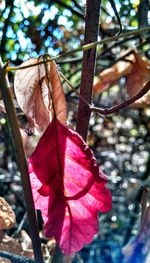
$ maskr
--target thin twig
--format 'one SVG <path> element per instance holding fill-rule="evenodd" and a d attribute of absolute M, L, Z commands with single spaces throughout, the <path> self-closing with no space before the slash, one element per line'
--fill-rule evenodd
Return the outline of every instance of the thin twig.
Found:
<path fill-rule="evenodd" d="M 99 113 L 103 115 L 106 115 L 114 113 L 118 113 L 121 109 L 130 105 L 134 102 L 139 99 L 144 95 L 147 93 L 150 88 L 150 81 L 148 81 L 145 85 L 143 89 L 139 90 L 141 91 L 137 93 L 137 94 L 130 98 L 126 100 L 121 103 L 110 108 L 106 108 L 104 109 L 96 107 L 91 106 L 90 108 L 91 112 L 95 112 Z"/>
<path fill-rule="evenodd" d="M 117 63 L 117 62 L 122 61 L 128 62 L 132 64 L 134 62 L 132 60 L 125 58 L 132 54 L 133 54 L 135 57 L 136 53 L 134 49 L 129 49 L 131 50 L 128 49 L 124 55 L 120 56 L 114 61 L 113 61 L 107 66 L 105 66 L 104 70 L 108 69 Z M 101 73 L 104 71 L 102 70 L 100 73 Z"/>
<path fill-rule="evenodd" d="M 138 30 L 128 32 L 122 33 L 122 34 L 110 37 L 104 39 L 93 43 L 82 46 L 82 50 L 86 50 L 94 47 L 100 44 L 104 44 L 108 42 L 111 42 L 117 40 L 121 38 L 126 38 L 131 36 L 132 35 L 137 35 L 150 30 L 150 27 L 144 27 Z"/>
<path fill-rule="evenodd" d="M 27 214 L 26 211 L 23 217 L 16 230 L 11 236 L 12 237 L 14 237 L 18 235 L 22 229 L 23 226 L 27 217 Z"/>
<path fill-rule="evenodd" d="M 110 51 L 114 48 L 118 46 L 122 46 L 120 45 L 124 44 L 129 41 L 136 40 L 134 39 L 138 38 L 138 34 L 137 36 L 132 35 L 134 36 L 132 36 L 125 38 L 122 39 L 115 42 L 114 42 L 102 51 L 98 56 L 98 58 L 101 56 L 103 56 L 108 53 L 110 52 L 108 51 Z"/>
<path fill-rule="evenodd" d="M 74 14 L 78 16 L 79 18 L 84 19 L 84 18 L 83 14 L 78 11 L 74 8 L 70 6 L 64 1 L 64 2 L 60 0 L 55 1 L 57 0 L 54 1 L 59 4 L 59 5 L 64 7 L 69 10 Z"/>
<path fill-rule="evenodd" d="M 150 30 L 150 27 L 145 27 L 138 30 L 127 32 L 121 34 L 117 36 L 114 36 L 106 38 L 100 41 L 93 42 L 89 44 L 84 45 L 72 50 L 66 52 L 58 55 L 47 60 L 47 62 L 51 62 L 49 61 L 60 59 L 60 58 L 68 56 L 78 52 L 83 51 L 96 47 L 98 45 L 103 44 L 114 41 L 121 38 L 127 38 L 131 36 L 132 35 L 137 35 Z M 39 65 L 44 63 L 44 61 L 40 61 L 40 62 L 20 67 L 10 67 L 8 66 L 6 70 L 9 71 L 25 69 L 31 67 L 35 67 L 33 66 Z"/>
<path fill-rule="evenodd" d="M 143 186 L 142 185 L 142 190 L 141 205 L 141 223 L 142 225 L 145 214 L 147 206 L 148 199 L 149 189 L 147 187 Z"/>
<path fill-rule="evenodd" d="M 88 106 L 89 106 L 90 110 L 96 113 L 98 113 L 102 115 L 108 115 L 114 113 L 116 113 L 123 108 L 128 106 L 134 102 L 139 99 L 143 96 L 149 91 L 150 87 L 150 81 L 149 81 L 145 84 L 144 88 L 140 90 L 137 94 L 130 98 L 126 100 L 121 103 L 110 108 L 104 108 L 106 109 L 95 107 L 88 103 L 86 99 L 75 89 L 69 81 L 63 74 L 63 73 L 59 71 L 60 76 L 66 81 L 69 86 L 82 101 Z"/>
<path fill-rule="evenodd" d="M 9 86 L 8 80 L 6 76 L 6 67 L 3 67 L 2 61 L 0 61 L 0 89 L 1 89 L 4 102 L 12 134 L 13 141 L 14 143 L 18 166 L 19 169 L 21 174 L 22 184 L 26 204 L 26 208 L 29 222 L 31 237 L 33 248 L 35 260 L 36 263 L 43 263 L 43 258 L 41 249 L 41 245 L 39 235 L 38 228 L 35 211 L 32 193 L 27 164 L 26 158 L 24 152 L 22 141 L 15 110 L 13 104 L 10 91 Z"/>
<path fill-rule="evenodd" d="M 113 10 L 118 21 L 119 26 L 120 28 L 119 27 L 119 32 L 117 32 L 117 35 L 120 35 L 122 32 L 122 27 L 121 20 L 118 13 L 114 0 L 109 0 L 110 3 Z"/>
<path fill-rule="evenodd" d="M 60 76 L 66 81 L 69 86 L 79 98 L 81 98 L 84 103 L 88 106 L 91 107 L 91 106 L 83 96 L 75 89 L 69 81 L 60 70 L 59 72 Z"/>

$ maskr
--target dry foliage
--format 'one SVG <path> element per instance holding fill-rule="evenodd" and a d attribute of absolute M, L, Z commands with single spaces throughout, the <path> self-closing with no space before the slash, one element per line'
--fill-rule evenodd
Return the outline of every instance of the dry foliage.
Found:
<path fill-rule="evenodd" d="M 14 239 L 10 237 L 6 234 L 4 233 L 6 232 L 2 231 L 0 233 L 0 249 L 1 251 L 5 251 L 16 254 L 17 255 L 21 255 L 22 253 L 22 248 L 20 244 Z"/>
<path fill-rule="evenodd" d="M 16 221 L 15 214 L 10 206 L 6 201 L 4 198 L 0 197 L 0 230 L 3 229 L 8 229 L 13 227 Z"/>
<path fill-rule="evenodd" d="M 123 55 L 125 59 L 126 60 L 121 60 L 116 63 L 111 67 L 107 69 L 100 73 L 99 78 L 99 79 L 95 84 L 93 88 L 94 95 L 102 92 L 117 82 L 121 77 L 125 77 L 127 78 L 126 83 L 127 91 L 129 95 L 129 97 L 131 97 L 137 94 L 144 86 L 144 84 L 150 80 L 150 64 L 145 58 L 140 56 L 135 50 L 131 50 L 121 55 Z M 150 104 L 150 92 L 147 93 L 133 104 L 135 108 L 136 107 L 140 108 Z"/>
<path fill-rule="evenodd" d="M 54 61 L 46 63 L 46 69 L 44 63 L 23 69 L 17 71 L 14 82 L 14 86 L 17 99 L 19 105 L 26 115 L 29 121 L 30 128 L 36 128 L 40 130 L 40 131 L 44 131 L 52 120 L 55 114 L 61 123 L 65 124 L 67 116 L 67 110 L 65 97 L 64 93 L 57 68 L 57 67 Z M 21 66 L 26 66 L 34 64 L 42 60 L 42 58 L 38 59 L 36 58 L 32 58 L 22 63 Z M 47 73 L 45 72 L 47 67 Z"/>
<path fill-rule="evenodd" d="M 28 258 L 33 258 L 33 251 L 32 247 L 30 248 L 28 248 L 26 238 L 26 236 L 24 236 L 24 239 L 21 244 L 15 239 L 8 236 L 5 232 L 1 230 L 0 233 L 0 251 L 4 251 L 9 253 L 21 256 L 30 257 Z M 31 245 L 31 241 L 30 239 L 30 243 Z M 20 239 L 21 241 L 21 236 Z M 21 234 L 22 236 L 22 233 Z"/>
<path fill-rule="evenodd" d="M 135 61 L 132 66 L 132 70 L 127 77 L 126 87 L 127 85 L 127 91 L 130 97 L 131 97 L 138 93 L 150 79 L 150 63 L 147 61 L 142 57 L 140 57 L 136 52 L 134 53 Z M 140 108 L 150 104 L 150 91 L 145 94 L 145 95 L 135 102 L 134 101 L 134 106 L 138 108 Z"/>
<path fill-rule="evenodd" d="M 8 229 L 13 227 L 16 222 L 16 218 L 14 213 L 12 209 L 9 204 L 8 204 L 4 198 L 0 197 L 0 251 L 3 251 L 11 253 L 22 256 L 33 257 L 33 252 L 32 247 L 28 248 L 27 245 L 25 246 L 27 238 L 26 239 L 27 234 L 23 236 L 24 238 L 23 242 L 21 243 L 25 245 L 23 245 L 19 244 L 16 239 L 10 237 L 2 230 L 4 229 Z M 30 243 L 31 245 L 31 241 L 30 239 Z M 0 261 L 1 263 L 1 258 Z M 6 262 L 8 261 L 3 261 Z M 28 242 L 29 244 L 29 241 Z"/>

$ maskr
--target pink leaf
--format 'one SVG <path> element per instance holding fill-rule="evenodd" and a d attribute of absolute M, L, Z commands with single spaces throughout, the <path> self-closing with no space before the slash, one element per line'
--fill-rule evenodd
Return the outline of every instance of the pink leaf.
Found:
<path fill-rule="evenodd" d="M 36 208 L 41 210 L 45 225 L 45 232 L 47 237 L 54 236 L 63 253 L 70 254 L 81 249 L 86 244 L 90 243 L 98 230 L 98 211 L 105 212 L 109 211 L 111 208 L 111 195 L 108 189 L 105 188 L 106 181 L 106 177 L 100 169 L 92 152 L 90 149 L 80 136 L 75 132 L 61 124 L 57 119 L 54 119 L 45 132 L 38 144 L 34 152 L 29 159 L 29 169 L 33 193 Z"/>

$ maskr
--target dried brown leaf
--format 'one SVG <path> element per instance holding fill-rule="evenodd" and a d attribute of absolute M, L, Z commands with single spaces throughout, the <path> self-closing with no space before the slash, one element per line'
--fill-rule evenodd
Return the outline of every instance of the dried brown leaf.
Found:
<path fill-rule="evenodd" d="M 39 65 L 37 65 L 17 71 L 15 77 L 14 86 L 17 100 L 20 107 L 23 110 L 27 117 L 31 128 L 36 128 L 42 131 L 44 131 L 52 120 L 54 115 L 54 111 L 57 117 L 61 123 L 65 124 L 67 116 L 67 110 L 65 97 L 64 93 L 57 68 L 57 67 L 54 61 L 50 61 L 52 62 L 47 62 L 47 71 L 48 75 L 47 77 L 44 63 Z M 37 63 L 39 60 L 36 58 L 32 58 L 22 63 L 21 66 L 25 66 Z M 52 92 L 52 97 L 49 88 L 50 85 Z M 54 103 L 54 108 L 53 110 L 52 99 Z"/>
<path fill-rule="evenodd" d="M 135 61 L 135 59 L 134 54 L 131 54 L 128 56 L 127 57 L 129 61 L 119 61 L 116 63 L 111 67 L 101 72 L 98 77 L 100 79 L 94 84 L 93 89 L 94 94 L 98 94 L 102 92 L 108 88 L 122 77 L 125 76 L 126 76 L 132 72 L 133 64 Z"/>
<path fill-rule="evenodd" d="M 50 74 L 49 76 L 53 94 L 54 105 L 57 118 L 61 123 L 66 125 L 67 115 L 67 110 L 66 101 L 60 78 L 57 68 L 57 67 L 54 61 L 51 61 L 51 65 Z"/>
<path fill-rule="evenodd" d="M 15 239 L 10 237 L 2 230 L 0 230 L 0 251 L 4 251 L 9 253 L 21 256 L 24 256 L 29 258 L 33 258 L 33 251 L 32 247 L 29 249 L 28 249 L 25 244 L 25 248 L 23 244 L 26 242 L 23 239 L 21 243 L 21 244 Z"/>
<path fill-rule="evenodd" d="M 127 77 L 127 81 L 126 83 L 128 95 L 131 97 L 137 94 L 144 86 L 150 79 L 150 64 L 145 58 L 141 57 L 136 53 L 135 54 L 134 53 L 136 61 L 133 63 L 133 67 L 131 72 L 130 73 Z M 145 107 L 146 105 L 150 105 L 150 91 L 148 91 L 145 95 L 138 100 L 133 103 L 134 107 L 139 108 Z"/>
<path fill-rule="evenodd" d="M 8 204 L 4 198 L 0 197 L 0 229 L 8 229 L 13 227 L 16 222 L 16 218 L 14 213 L 12 209 L 9 204 Z"/>
<path fill-rule="evenodd" d="M 13 253 L 17 255 L 22 255 L 23 252 L 22 247 L 16 240 L 10 237 L 6 234 L 5 235 L 4 231 L 0 231 L 0 251 L 6 251 L 10 253 Z"/>
<path fill-rule="evenodd" d="M 144 86 L 150 79 L 150 63 L 143 57 L 141 57 L 134 49 L 122 54 L 129 61 L 119 61 L 109 68 L 100 73 L 98 77 L 100 79 L 94 84 L 93 91 L 96 95 L 102 92 L 118 81 L 123 76 L 127 78 L 126 84 L 127 90 L 129 97 L 131 97 L 137 94 Z M 140 108 L 150 104 L 150 91 L 138 100 L 133 103 L 133 107 Z"/>

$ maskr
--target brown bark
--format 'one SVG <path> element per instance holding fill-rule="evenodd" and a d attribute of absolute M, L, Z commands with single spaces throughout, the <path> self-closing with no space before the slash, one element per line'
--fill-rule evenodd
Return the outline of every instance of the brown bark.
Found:
<path fill-rule="evenodd" d="M 93 49 L 86 50 L 83 55 L 82 70 L 81 82 L 80 91 L 81 96 L 85 98 L 85 99 L 90 105 L 92 102 L 92 91 L 94 75 L 95 70 L 96 48 L 91 48 Z M 99 0 L 87 0 L 86 6 L 85 25 L 85 31 L 84 44 L 89 44 L 89 43 L 97 41 L 99 29 L 99 21 L 100 7 L 101 1 Z M 81 98 L 79 102 L 77 121 L 77 132 L 82 136 L 84 140 L 86 140 L 88 131 L 89 122 L 90 116 L 90 112 L 91 112 L 89 108 Z"/>

